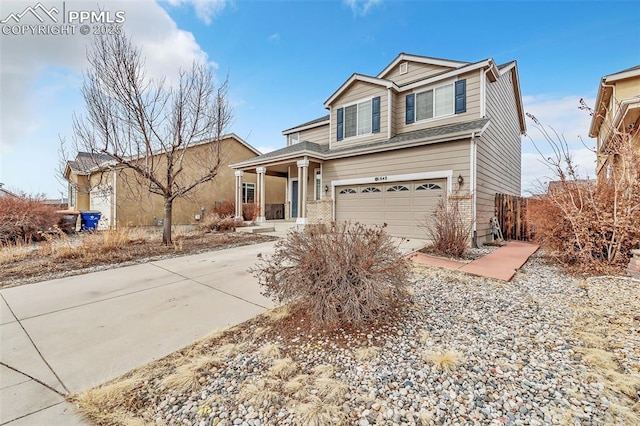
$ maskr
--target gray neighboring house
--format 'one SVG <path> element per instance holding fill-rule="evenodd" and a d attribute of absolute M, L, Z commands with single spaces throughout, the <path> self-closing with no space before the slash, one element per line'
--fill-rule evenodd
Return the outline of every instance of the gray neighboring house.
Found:
<path fill-rule="evenodd" d="M 389 233 L 395 236 L 414 238 L 427 238 L 421 226 L 433 212 L 440 198 L 457 198 L 474 224 L 472 238 L 480 245 L 491 238 L 489 219 L 494 216 L 494 197 L 496 193 L 519 195 L 521 180 L 521 137 L 526 128 L 516 61 L 498 65 L 491 58 L 471 63 L 401 53 L 375 77 L 354 73 L 325 101 L 327 115 L 282 131 L 288 143 L 284 148 L 231 165 L 235 170 L 236 188 L 241 188 L 244 173 L 258 174 L 257 198 L 260 209 L 259 221 L 264 220 L 264 175 L 285 176 L 288 181 L 284 216 L 301 224 L 348 220 L 367 224 L 387 224 Z"/>

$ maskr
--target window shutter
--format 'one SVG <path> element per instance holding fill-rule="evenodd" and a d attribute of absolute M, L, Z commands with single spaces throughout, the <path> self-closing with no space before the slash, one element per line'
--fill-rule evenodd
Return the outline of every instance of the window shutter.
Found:
<path fill-rule="evenodd" d="M 466 80 L 460 80 L 455 82 L 455 113 L 457 114 L 466 112 Z"/>
<path fill-rule="evenodd" d="M 372 133 L 376 133 L 380 132 L 380 97 L 376 97 L 372 99 Z"/>
<path fill-rule="evenodd" d="M 414 122 L 415 120 L 415 94 L 410 94 L 406 96 L 406 124 L 410 124 Z"/>
<path fill-rule="evenodd" d="M 337 111 L 337 140 L 340 141 L 343 139 L 343 119 L 344 109 L 340 107 Z"/>

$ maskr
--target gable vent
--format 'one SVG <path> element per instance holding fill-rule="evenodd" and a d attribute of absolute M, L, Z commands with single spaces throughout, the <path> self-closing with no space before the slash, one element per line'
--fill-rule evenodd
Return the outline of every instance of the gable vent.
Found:
<path fill-rule="evenodd" d="M 408 62 L 404 62 L 400 64 L 399 69 L 399 74 L 406 74 L 408 71 Z"/>

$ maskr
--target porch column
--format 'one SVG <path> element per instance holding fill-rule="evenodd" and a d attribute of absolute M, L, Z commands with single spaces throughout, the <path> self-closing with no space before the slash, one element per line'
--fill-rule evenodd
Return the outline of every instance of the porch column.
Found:
<path fill-rule="evenodd" d="M 299 214 L 296 223 L 299 224 L 303 224 L 303 225 L 307 223 L 307 212 L 306 206 L 307 198 L 308 176 L 308 171 L 309 161 L 306 159 L 297 161 L 298 173 L 299 188 L 298 195 L 298 210 Z"/>
<path fill-rule="evenodd" d="M 242 179 L 244 172 L 240 170 L 236 170 L 235 173 L 235 216 L 241 218 L 243 214 L 242 211 L 242 204 L 243 200 L 242 195 L 243 195 L 242 190 Z"/>
<path fill-rule="evenodd" d="M 265 184 L 265 179 L 266 167 L 256 167 L 257 177 L 257 199 L 259 210 L 257 220 L 256 218 L 257 223 L 262 223 L 266 222 L 265 211 L 265 201 L 266 197 Z"/>

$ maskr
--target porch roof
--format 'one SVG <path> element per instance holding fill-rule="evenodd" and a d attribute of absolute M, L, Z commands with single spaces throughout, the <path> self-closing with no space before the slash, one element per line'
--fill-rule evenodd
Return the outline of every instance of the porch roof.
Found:
<path fill-rule="evenodd" d="M 469 137 L 474 133 L 477 137 L 488 125 L 490 120 L 486 118 L 447 125 L 399 134 L 389 139 L 368 143 L 334 149 L 330 149 L 328 145 L 303 141 L 229 166 L 235 169 L 240 169 L 288 160 L 293 161 L 306 156 L 320 161 L 335 159 L 357 155 L 367 154 L 453 140 Z"/>

